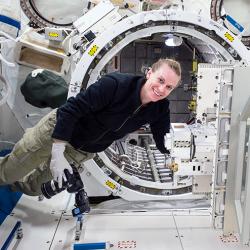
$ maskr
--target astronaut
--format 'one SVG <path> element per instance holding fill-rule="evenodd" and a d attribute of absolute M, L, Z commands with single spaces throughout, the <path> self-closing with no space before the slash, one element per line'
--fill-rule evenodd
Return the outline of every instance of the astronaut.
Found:
<path fill-rule="evenodd" d="M 55 109 L 40 120 L 37 125 L 31 128 L 27 129 L 22 139 L 16 143 L 11 153 L 0 160 L 0 185 L 10 184 L 11 191 L 20 191 L 28 195 L 41 195 L 41 184 L 53 179 L 58 182 L 59 187 L 61 187 L 63 179 L 65 180 L 65 169 L 72 173 L 71 163 L 80 168 L 81 163 L 93 157 L 95 153 L 103 151 L 116 140 L 122 138 L 127 134 L 135 131 L 145 124 L 150 124 L 151 131 L 157 147 L 161 153 L 165 154 L 169 153 L 164 144 L 164 135 L 169 132 L 170 124 L 169 102 L 166 98 L 179 84 L 181 77 L 181 69 L 180 65 L 177 61 L 170 59 L 160 59 L 147 71 L 146 76 L 138 76 L 116 72 L 105 75 L 85 90 L 83 90 L 75 97 L 69 98 L 66 103 L 57 109 Z"/>

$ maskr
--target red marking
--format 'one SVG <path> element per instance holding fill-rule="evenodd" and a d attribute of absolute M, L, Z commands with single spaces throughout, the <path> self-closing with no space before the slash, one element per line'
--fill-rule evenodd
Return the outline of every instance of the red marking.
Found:
<path fill-rule="evenodd" d="M 126 241 L 119 241 L 118 244 L 118 248 L 123 249 L 127 249 L 136 248 L 136 241 L 132 240 L 128 240 Z"/>
<path fill-rule="evenodd" d="M 227 243 L 238 242 L 238 240 L 237 236 L 236 236 L 232 234 L 233 235 L 225 236 L 221 236 L 219 237 L 220 239 L 223 243 Z"/>

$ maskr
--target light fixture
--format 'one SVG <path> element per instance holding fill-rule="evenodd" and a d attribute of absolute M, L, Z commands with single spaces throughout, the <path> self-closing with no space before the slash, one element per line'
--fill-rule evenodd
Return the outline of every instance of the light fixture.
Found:
<path fill-rule="evenodd" d="M 165 38 L 165 44 L 168 46 L 172 46 L 172 47 L 176 46 L 180 46 L 181 45 L 183 41 L 182 37 L 176 35 L 170 34 L 168 34 L 164 36 Z"/>

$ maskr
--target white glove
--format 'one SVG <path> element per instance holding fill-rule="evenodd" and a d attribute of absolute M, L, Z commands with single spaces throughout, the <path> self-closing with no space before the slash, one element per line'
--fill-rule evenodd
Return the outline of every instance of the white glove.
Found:
<path fill-rule="evenodd" d="M 64 169 L 68 169 L 68 170 L 72 175 L 73 173 L 73 172 L 72 168 L 64 156 L 64 152 L 66 143 L 60 142 L 56 143 L 54 143 L 52 144 L 52 148 L 51 155 L 52 155 L 50 165 L 50 169 L 54 180 L 58 182 L 59 189 L 60 187 L 61 189 L 63 178 L 65 182 L 66 181 L 67 181 L 64 171 Z"/>
<path fill-rule="evenodd" d="M 164 162 L 165 167 L 169 167 L 171 165 L 172 161 L 170 154 L 164 154 L 165 160 L 165 164 Z"/>

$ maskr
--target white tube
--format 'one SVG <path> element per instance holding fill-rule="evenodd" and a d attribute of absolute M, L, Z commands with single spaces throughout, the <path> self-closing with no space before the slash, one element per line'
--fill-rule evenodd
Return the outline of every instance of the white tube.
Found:
<path fill-rule="evenodd" d="M 9 85 L 7 83 L 5 79 L 1 74 L 0 76 L 0 81 L 2 81 L 6 88 L 6 93 L 0 101 L 0 106 L 1 106 L 6 103 L 8 98 L 11 93 L 11 89 Z"/>
<path fill-rule="evenodd" d="M 4 62 L 6 64 L 11 67 L 15 67 L 15 64 L 6 60 L 2 55 L 0 52 L 0 60 Z"/>

